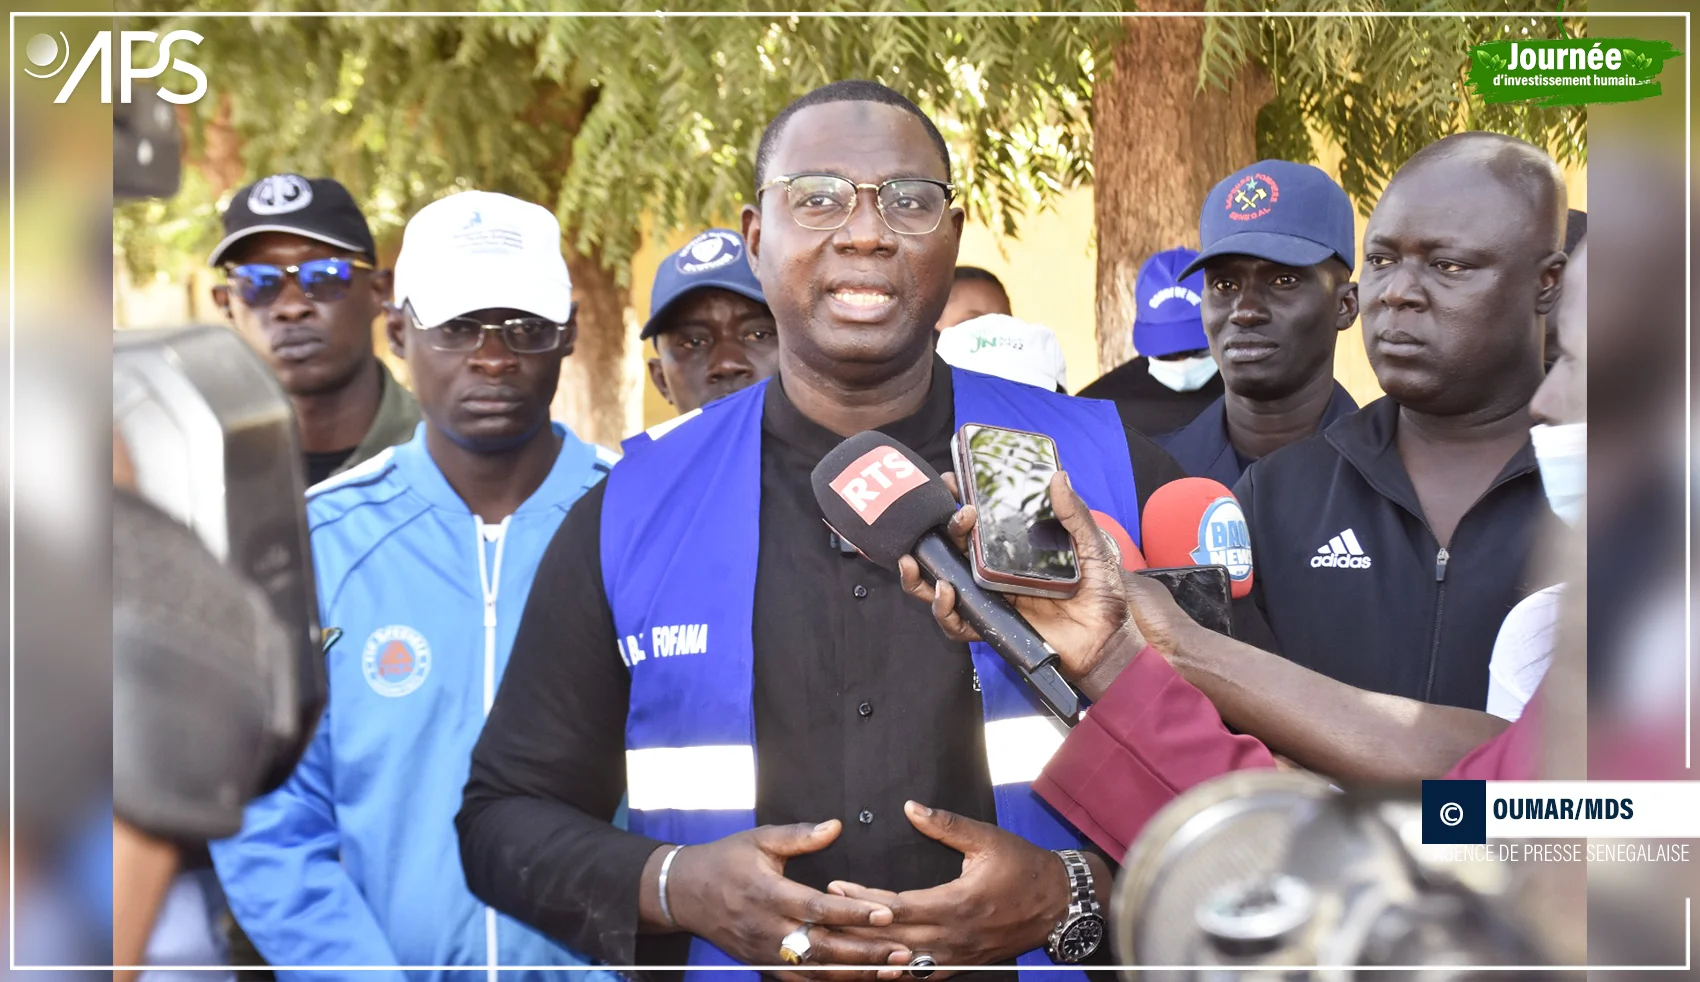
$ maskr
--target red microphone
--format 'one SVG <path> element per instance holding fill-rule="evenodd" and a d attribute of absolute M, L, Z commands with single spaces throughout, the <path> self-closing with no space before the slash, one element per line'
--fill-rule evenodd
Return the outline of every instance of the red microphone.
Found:
<path fill-rule="evenodd" d="M 1155 490 L 1146 504 L 1141 523 L 1145 559 L 1155 568 L 1203 565 L 1224 565 L 1229 571 L 1232 596 L 1237 599 L 1249 595 L 1253 584 L 1253 559 L 1247 524 L 1237 499 L 1226 486 L 1209 478 L 1190 477 L 1171 482 Z"/>
<path fill-rule="evenodd" d="M 1125 571 L 1134 572 L 1149 567 L 1141 551 L 1133 541 L 1131 536 L 1111 515 L 1092 509 L 1090 513 L 1100 529 L 1112 539 L 1118 548 L 1121 568 Z"/>

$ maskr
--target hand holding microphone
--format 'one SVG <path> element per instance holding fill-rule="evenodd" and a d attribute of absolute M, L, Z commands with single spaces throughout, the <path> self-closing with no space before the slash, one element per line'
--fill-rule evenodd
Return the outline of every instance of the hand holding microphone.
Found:
<path fill-rule="evenodd" d="M 923 577 L 953 587 L 955 614 L 1031 685 L 1051 713 L 1071 727 L 1079 718 L 1080 698 L 1059 669 L 1059 655 L 1011 604 L 1011 598 L 991 592 L 977 582 L 959 541 L 952 542 L 945 529 L 959 509 L 953 492 L 921 456 L 879 431 L 866 431 L 848 438 L 818 463 L 812 474 L 812 487 L 826 522 L 841 539 L 854 545 L 869 561 L 896 571 L 902 558 L 911 557 Z M 1100 555 L 1110 551 L 1098 539 Z"/>
<path fill-rule="evenodd" d="M 1144 647 L 1144 639 L 1130 614 L 1129 589 L 1141 589 L 1144 583 L 1124 584 L 1124 570 L 1145 565 L 1130 537 L 1123 542 L 1100 528 L 1094 514 L 1074 491 L 1063 471 L 1053 476 L 1049 492 L 1054 513 L 1072 539 L 1082 576 L 1077 594 L 1067 600 L 1013 595 L 1005 599 L 1057 650 L 1062 674 L 1090 699 L 1098 699 L 1131 657 Z M 903 556 L 897 564 L 904 591 L 930 605 L 936 619 L 950 638 L 964 642 L 982 640 L 979 634 L 961 615 L 957 606 L 958 592 L 949 580 L 930 585 L 914 558 Z M 977 520 L 974 507 L 959 508 L 945 528 L 956 548 L 963 550 Z M 1166 593 L 1160 585 L 1150 583 L 1159 593 Z"/>

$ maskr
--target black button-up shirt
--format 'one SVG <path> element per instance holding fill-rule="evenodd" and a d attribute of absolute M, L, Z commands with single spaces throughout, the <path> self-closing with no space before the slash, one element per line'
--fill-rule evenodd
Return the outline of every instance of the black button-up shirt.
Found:
<path fill-rule="evenodd" d="M 776 379 L 766 389 L 761 452 L 760 541 L 753 628 L 758 824 L 842 820 L 845 830 L 827 850 L 788 861 L 785 875 L 818 890 L 835 878 L 898 891 L 931 887 L 959 877 L 962 855 L 920 834 L 904 817 L 903 802 L 912 799 L 987 822 L 996 821 L 979 698 L 968 647 L 945 639 L 926 606 L 903 594 L 896 575 L 836 547 L 822 521 L 810 483 L 812 469 L 842 438 L 801 415 Z M 661 843 L 610 826 L 625 789 L 625 734 L 630 676 L 621 659 L 601 574 L 599 529 L 606 483 L 585 495 L 568 514 L 542 561 L 496 702 L 475 752 L 459 825 L 468 884 L 483 900 L 583 952 L 612 964 L 682 964 L 683 935 L 637 937 L 639 878 L 647 858 Z M 928 399 L 916 414 L 881 428 L 942 471 L 950 470 L 954 407 L 950 370 L 936 358 Z M 1127 435 L 1141 506 L 1156 487 L 1185 475 L 1171 456 L 1131 429 Z"/>

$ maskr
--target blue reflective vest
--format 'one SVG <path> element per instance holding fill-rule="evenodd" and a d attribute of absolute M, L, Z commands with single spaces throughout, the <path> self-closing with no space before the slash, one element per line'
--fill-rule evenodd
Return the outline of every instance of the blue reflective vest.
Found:
<path fill-rule="evenodd" d="M 626 733 L 630 829 L 643 835 L 678 844 L 705 843 L 756 826 L 756 759 L 753 699 L 753 613 L 759 549 L 763 383 L 716 401 L 659 437 L 626 442 L 626 457 L 610 476 L 600 526 L 604 586 L 632 682 Z M 1112 403 L 1074 398 L 964 370 L 952 370 L 956 420 L 1046 433 L 1056 441 L 1062 466 L 1083 498 L 1138 537 L 1138 498 L 1124 429 Z M 1078 848 L 1084 839 L 1029 789 L 1064 734 L 1020 677 L 987 644 L 975 643 L 970 650 L 981 685 L 986 744 L 999 826 L 1048 849 Z M 699 937 L 691 945 L 691 964 L 737 964 Z M 1051 965 L 1043 950 L 1020 955 L 1020 965 Z M 1053 982 L 1084 980 L 1082 972 L 1044 973 Z M 722 971 L 702 977 L 731 982 Z"/>

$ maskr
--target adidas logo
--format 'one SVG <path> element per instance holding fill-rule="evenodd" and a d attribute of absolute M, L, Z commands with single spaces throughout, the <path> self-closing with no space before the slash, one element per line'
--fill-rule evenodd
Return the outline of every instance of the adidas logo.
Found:
<path fill-rule="evenodd" d="M 1372 564 L 1372 558 L 1365 553 L 1352 529 L 1348 528 L 1330 539 L 1328 543 L 1317 550 L 1318 554 L 1311 559 L 1310 564 L 1312 568 L 1330 567 L 1335 568 L 1369 569 Z"/>

